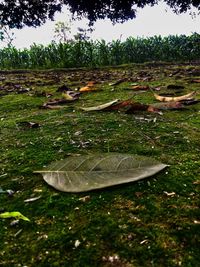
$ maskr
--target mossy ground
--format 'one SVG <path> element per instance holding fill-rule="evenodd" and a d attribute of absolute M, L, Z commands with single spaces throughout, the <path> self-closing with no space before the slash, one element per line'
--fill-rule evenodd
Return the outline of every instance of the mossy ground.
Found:
<path fill-rule="evenodd" d="M 185 87 L 181 94 L 200 89 L 200 84 L 190 82 L 200 77 L 200 67 L 189 65 L 163 64 L 157 65 L 145 64 L 90 70 L 68 70 L 1 72 L 0 120 L 0 151 L 1 155 L 0 166 L 0 186 L 5 190 L 10 189 L 14 191 L 14 195 L 0 194 L 0 211 L 18 211 L 29 218 L 30 222 L 20 221 L 13 226 L 12 219 L 0 219 L 0 266 L 71 266 L 75 267 L 104 266 L 140 267 L 145 266 L 177 266 L 194 267 L 199 266 L 200 250 L 199 174 L 200 136 L 199 104 L 189 106 L 183 110 L 164 111 L 162 116 L 156 113 L 139 112 L 129 115 L 122 112 L 83 112 L 78 108 L 92 106 L 118 98 L 124 100 L 131 98 L 142 103 L 156 103 L 151 91 L 134 93 L 126 89 L 136 79 L 138 83 L 154 87 L 161 86 L 161 93 L 174 93 L 165 87 L 170 84 L 179 84 Z M 58 192 L 46 184 L 40 175 L 33 172 L 52 162 L 66 157 L 71 154 L 87 154 L 97 152 L 113 152 L 130 153 L 152 157 L 170 166 L 154 177 L 137 182 L 86 193 L 76 194 Z M 52 93 L 54 98 L 62 95 L 55 90 L 64 83 L 73 89 L 85 84 L 90 80 L 98 80 L 101 91 L 82 94 L 79 100 L 66 105 L 64 109 L 59 110 L 39 109 L 41 105 L 48 100 L 42 92 Z M 114 87 L 108 85 L 109 83 L 125 77 L 130 80 Z M 41 125 L 37 128 L 31 128 L 20 122 L 35 122 Z M 36 202 L 24 203 L 25 199 L 41 196 Z M 21 94 L 17 85 L 30 89 Z"/>

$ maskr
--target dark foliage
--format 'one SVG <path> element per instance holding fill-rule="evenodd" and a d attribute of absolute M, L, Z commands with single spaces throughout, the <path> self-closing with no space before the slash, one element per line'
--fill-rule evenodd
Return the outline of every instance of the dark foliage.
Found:
<path fill-rule="evenodd" d="M 98 19 L 103 19 L 107 17 L 114 22 L 120 21 L 121 22 L 135 17 L 137 8 L 142 8 L 147 5 L 153 6 L 159 2 L 159 0 L 93 0 L 89 1 L 81 0 L 42 0 L 44 1 L 36 0 L 2 0 L 0 3 L 0 20 L 3 25 L 7 25 L 12 28 L 20 28 L 25 25 L 30 26 L 38 26 L 45 22 L 47 18 L 53 19 L 55 12 L 60 11 L 64 5 L 67 5 L 72 13 L 79 17 L 85 16 L 89 19 L 91 23 Z M 197 8 L 200 10 L 200 0 L 164 0 L 175 12 L 179 12 L 181 13 L 189 10 L 192 6 Z"/>

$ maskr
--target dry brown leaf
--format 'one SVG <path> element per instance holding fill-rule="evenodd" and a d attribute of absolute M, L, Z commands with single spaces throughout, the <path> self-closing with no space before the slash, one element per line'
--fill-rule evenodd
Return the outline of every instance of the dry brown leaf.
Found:
<path fill-rule="evenodd" d="M 156 108 L 150 105 L 143 104 L 136 102 L 134 103 L 132 103 L 132 104 L 128 110 L 127 109 L 126 114 L 130 114 L 140 111 L 144 111 L 156 113 L 159 113 L 159 110 Z"/>
<path fill-rule="evenodd" d="M 79 89 L 79 92 L 94 92 L 99 90 L 95 87 L 91 85 L 89 87 L 88 85 Z"/>
<path fill-rule="evenodd" d="M 196 180 L 198 181 L 194 181 L 193 184 L 198 185 L 200 185 L 200 180 Z"/>
<path fill-rule="evenodd" d="M 89 81 L 86 86 L 83 87 L 79 89 L 79 92 L 88 92 L 95 91 L 98 89 L 95 88 L 95 84 L 97 84 L 97 82 L 95 81 Z"/>
<path fill-rule="evenodd" d="M 119 110 L 125 108 L 130 108 L 133 104 L 134 103 L 130 100 L 125 100 L 127 101 L 123 101 L 115 104 L 106 108 L 106 110 Z"/>
<path fill-rule="evenodd" d="M 155 104 L 152 106 L 160 110 L 175 110 L 184 108 L 184 105 L 180 102 L 174 101 L 170 101 L 172 102 L 161 103 Z"/>
<path fill-rule="evenodd" d="M 96 89 L 92 87 L 88 86 L 90 87 L 86 86 L 81 88 L 80 88 L 79 92 L 86 92 L 95 91 Z"/>

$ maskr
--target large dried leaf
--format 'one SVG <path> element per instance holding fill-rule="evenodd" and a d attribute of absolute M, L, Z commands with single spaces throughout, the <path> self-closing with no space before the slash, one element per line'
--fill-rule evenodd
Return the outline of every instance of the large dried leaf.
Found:
<path fill-rule="evenodd" d="M 82 192 L 111 186 L 136 181 L 153 175 L 165 168 L 167 165 L 160 163 L 153 159 L 149 158 L 126 154 L 119 154 L 112 153 L 108 154 L 75 156 L 72 156 L 64 160 L 59 161 L 53 163 L 43 170 L 39 171 L 36 171 L 36 173 L 41 173 L 45 181 L 56 189 L 61 191 L 68 192 Z"/>

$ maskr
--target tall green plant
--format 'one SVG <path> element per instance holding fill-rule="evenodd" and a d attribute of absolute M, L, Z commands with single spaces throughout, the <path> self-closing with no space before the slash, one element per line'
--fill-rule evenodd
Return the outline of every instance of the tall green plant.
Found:
<path fill-rule="evenodd" d="M 181 36 L 171 35 L 167 37 L 156 36 L 147 38 L 137 38 L 129 37 L 124 42 L 118 40 L 107 43 L 103 40 L 97 41 L 77 39 L 66 42 L 52 42 L 47 46 L 34 44 L 28 49 L 17 49 L 13 46 L 9 46 L 0 50 L 0 69 L 13 69 L 22 68 L 26 69 L 49 68 L 59 68 L 82 67 L 92 67 L 123 64 L 134 63 L 140 63 L 150 61 L 189 61 L 200 60 L 200 36 L 197 32 L 190 36 L 180 35 Z"/>

